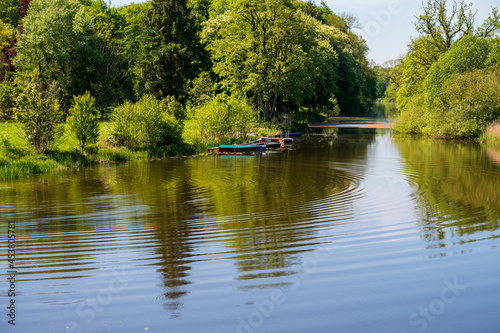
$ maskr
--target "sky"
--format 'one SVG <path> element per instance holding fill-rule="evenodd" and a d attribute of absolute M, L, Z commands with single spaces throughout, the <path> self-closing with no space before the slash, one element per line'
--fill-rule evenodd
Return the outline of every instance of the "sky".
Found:
<path fill-rule="evenodd" d="M 338 14 L 346 12 L 353 14 L 358 18 L 362 28 L 353 30 L 362 36 L 366 41 L 369 48 L 368 58 L 372 60 L 379 65 L 383 65 L 385 61 L 396 59 L 406 53 L 407 47 L 411 37 L 418 36 L 413 24 L 416 15 L 420 13 L 422 4 L 421 0 L 324 0 L 327 4 L 334 12 Z M 492 6 L 500 7 L 497 0 L 476 0 L 473 8 L 478 11 L 477 16 L 478 22 L 482 22 L 491 11 Z M 132 2 L 144 2 L 140 0 L 111 0 L 112 6 L 120 6 L 129 4 Z M 314 1 L 319 4 L 320 0 Z"/>

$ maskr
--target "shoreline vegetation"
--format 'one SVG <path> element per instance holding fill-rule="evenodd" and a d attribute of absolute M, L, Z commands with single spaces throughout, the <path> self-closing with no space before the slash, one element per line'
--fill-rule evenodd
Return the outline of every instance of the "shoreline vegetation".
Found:
<path fill-rule="evenodd" d="M 386 84 L 377 73 L 382 69 L 368 61 L 366 41 L 352 29 L 360 24 L 354 15 L 336 13 L 323 2 L 296 0 L 151 0 L 114 8 L 106 0 L 0 0 L 0 179 L 9 179 L 59 168 L 97 164 L 134 159 L 191 155 L 206 151 L 209 146 L 244 142 L 246 133 L 253 132 L 265 136 L 281 132 L 305 132 L 310 124 L 334 116 L 365 116 L 376 100 L 383 97 Z"/>
<path fill-rule="evenodd" d="M 0 123 L 0 181 L 4 182 L 27 176 L 56 171 L 61 169 L 76 168 L 137 160 L 149 160 L 169 158 L 190 157 L 211 154 L 207 149 L 213 145 L 209 143 L 201 144 L 176 143 L 164 146 L 131 148 L 113 145 L 106 136 L 112 125 L 110 121 L 103 121 L 99 123 L 100 129 L 100 136 L 97 143 L 88 147 L 82 152 L 78 147 L 78 140 L 69 130 L 67 124 L 60 124 L 59 130 L 62 134 L 54 144 L 54 148 L 47 154 L 38 154 L 23 138 L 23 132 L 20 123 Z M 391 124 L 379 121 L 374 118 L 348 117 L 329 118 L 327 122 L 319 124 L 311 124 L 311 129 L 350 128 L 388 129 Z M 500 123 L 496 123 L 489 126 L 484 134 L 477 142 L 496 151 L 500 151 Z M 261 136 L 273 135 L 274 129 L 261 127 L 260 132 Z M 224 140 L 225 144 L 243 143 L 245 138 Z"/>

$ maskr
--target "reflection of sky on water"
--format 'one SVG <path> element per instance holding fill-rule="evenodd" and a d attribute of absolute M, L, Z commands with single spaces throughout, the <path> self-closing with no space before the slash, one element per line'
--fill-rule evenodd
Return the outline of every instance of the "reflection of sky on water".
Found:
<path fill-rule="evenodd" d="M 499 286 L 490 283 L 500 272 L 492 263 L 497 256 L 499 208 L 494 205 L 498 193 L 498 168 L 479 147 L 452 145 L 394 138 L 386 131 L 336 131 L 334 138 L 317 138 L 318 142 L 284 153 L 249 159 L 220 159 L 216 156 L 126 164 L 61 172 L 12 182 L 0 189 L 1 217 L 16 219 L 19 230 L 19 277 L 22 283 L 23 322 L 16 329 L 33 332 L 54 331 L 72 321 L 85 330 L 117 332 L 151 330 L 182 332 L 217 331 L 236 331 L 239 317 L 245 319 L 276 290 L 284 292 L 286 299 L 263 324 L 262 331 L 322 331 L 326 327 L 340 331 L 380 332 L 409 330 L 408 319 L 414 309 L 427 304 L 438 295 L 445 279 L 457 276 L 473 290 L 463 301 L 447 309 L 447 315 L 460 318 L 454 321 L 448 318 L 432 323 L 436 331 L 459 330 L 479 317 L 470 310 L 470 304 L 482 304 L 481 311 L 496 307 L 494 296 Z M 95 319 L 87 322 L 92 310 L 90 301 L 107 293 L 113 296 L 95 311 Z M 112 293 L 109 285 L 118 274 L 123 276 L 126 287 Z M 5 290 L 5 279 L 0 279 L 0 290 Z"/>

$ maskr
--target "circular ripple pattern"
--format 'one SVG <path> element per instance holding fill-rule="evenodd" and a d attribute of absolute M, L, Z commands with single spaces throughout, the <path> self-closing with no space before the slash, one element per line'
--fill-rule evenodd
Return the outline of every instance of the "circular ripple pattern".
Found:
<path fill-rule="evenodd" d="M 409 320 L 416 308 L 427 306 L 440 295 L 447 281 L 462 283 L 477 294 L 466 294 L 445 310 L 455 320 L 438 319 L 432 322 L 432 331 L 488 331 L 487 327 L 469 327 L 470 323 L 492 323 L 494 316 L 482 321 L 476 312 L 470 312 L 469 304 L 484 304 L 483 310 L 494 307 L 499 288 L 495 278 L 500 272 L 496 265 L 490 265 L 498 256 L 500 210 L 499 169 L 488 153 L 475 146 L 460 146 L 391 138 L 388 133 L 364 133 L 350 132 L 329 140 L 302 144 L 299 149 L 251 157 L 232 157 L 206 156 L 187 159 L 132 163 L 59 172 L 0 185 L 0 218 L 16 224 L 16 302 L 22 305 L 23 317 L 16 329 L 32 332 L 82 331 L 107 332 L 167 331 L 172 332 L 360 332 L 417 331 Z M 9 301 L 5 256 L 2 260 L 0 299 L 4 305 Z M 7 248 L 6 239 L 1 237 L 0 246 Z M 0 230 L 5 236 L 7 227 L 3 223 Z"/>

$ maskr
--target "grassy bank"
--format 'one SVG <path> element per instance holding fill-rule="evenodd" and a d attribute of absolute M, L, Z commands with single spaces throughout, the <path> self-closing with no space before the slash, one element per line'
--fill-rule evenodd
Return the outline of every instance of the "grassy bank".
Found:
<path fill-rule="evenodd" d="M 10 180 L 29 175 L 49 172 L 55 169 L 103 164 L 114 162 L 121 162 L 140 159 L 151 159 L 192 155 L 196 153 L 197 147 L 187 144 L 175 144 L 167 146 L 153 147 L 144 147 L 135 149 L 114 146 L 109 139 L 110 122 L 100 122 L 100 138 L 97 144 L 90 146 L 82 153 L 78 148 L 78 142 L 76 138 L 68 129 L 66 124 L 59 125 L 57 138 L 50 153 L 46 155 L 38 155 L 25 139 L 20 124 L 9 122 L 0 124 L 0 181 Z"/>
<path fill-rule="evenodd" d="M 53 170 L 75 167 L 81 167 L 134 160 L 156 159 L 185 156 L 207 153 L 209 148 L 221 144 L 229 144 L 240 143 L 250 141 L 251 137 L 227 137 L 219 141 L 203 141 L 197 137 L 196 123 L 191 119 L 184 122 L 183 143 L 164 146 L 130 148 L 113 144 L 114 140 L 111 134 L 112 122 L 100 122 L 100 137 L 97 144 L 89 146 L 82 154 L 77 138 L 69 129 L 67 124 L 60 124 L 57 129 L 56 139 L 50 152 L 46 155 L 37 154 L 31 145 L 27 142 L 20 124 L 15 122 L 0 122 L 0 181 L 10 180 L 29 175 L 51 172 Z M 260 136 L 267 136 L 275 134 L 278 130 L 276 126 L 263 122 L 257 124 L 253 130 Z"/>

